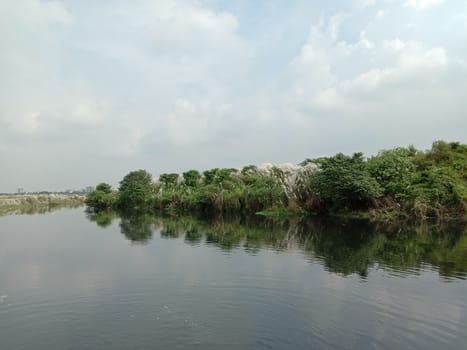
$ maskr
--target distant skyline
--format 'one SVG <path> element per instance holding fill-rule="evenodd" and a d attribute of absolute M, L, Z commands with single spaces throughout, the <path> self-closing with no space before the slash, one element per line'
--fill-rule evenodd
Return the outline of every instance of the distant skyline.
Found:
<path fill-rule="evenodd" d="M 78 189 L 104 181 L 115 184 L 131 170 L 146 169 L 155 176 L 161 173 L 265 163 L 298 163 L 306 158 L 361 151 L 370 156 L 382 149 L 411 145 L 426 150 L 437 139 L 467 143 L 467 0 L 344 0 L 328 1 L 236 0 L 99 1 L 83 0 L 4 0 L 0 5 L 0 192 L 15 192 L 20 187 L 28 191 Z"/>

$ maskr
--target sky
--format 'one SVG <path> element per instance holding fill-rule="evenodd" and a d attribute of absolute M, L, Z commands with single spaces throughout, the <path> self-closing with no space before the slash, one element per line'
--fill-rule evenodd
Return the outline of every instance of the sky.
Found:
<path fill-rule="evenodd" d="M 78 189 L 104 181 L 116 185 L 130 170 L 145 169 L 155 176 L 162 173 L 219 167 L 239 167 L 249 164 L 299 162 L 307 158 L 360 151 L 369 156 L 383 149 L 412 145 L 427 150 L 433 141 L 441 139 L 467 143 L 467 1 L 463 0 L 263 0 L 0 0 L 0 192 L 15 192 L 20 186 L 27 191 Z"/>

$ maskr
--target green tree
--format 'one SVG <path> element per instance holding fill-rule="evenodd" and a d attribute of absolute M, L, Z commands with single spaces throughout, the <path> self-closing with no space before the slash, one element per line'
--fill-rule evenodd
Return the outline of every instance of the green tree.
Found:
<path fill-rule="evenodd" d="M 154 187 L 151 176 L 146 170 L 138 170 L 128 173 L 120 182 L 118 207 L 124 209 L 142 211 L 147 210 L 151 205 L 154 199 Z"/>
<path fill-rule="evenodd" d="M 253 175 L 257 173 L 258 172 L 257 167 L 258 166 L 252 165 L 246 165 L 248 166 L 244 166 L 241 171 L 241 174 L 245 176 L 246 175 Z"/>
<path fill-rule="evenodd" d="M 180 176 L 176 173 L 165 173 L 160 175 L 159 180 L 161 183 L 167 187 L 174 186 L 176 185 L 179 177 Z"/>
<path fill-rule="evenodd" d="M 320 169 L 311 175 L 309 181 L 309 186 L 313 195 L 317 197 L 322 203 L 326 209 L 338 210 L 347 209 L 353 210 L 367 208 L 373 199 L 379 198 L 382 194 L 382 189 L 376 180 L 372 177 L 367 168 L 362 153 L 354 153 L 352 157 L 339 153 L 333 157 L 325 158 L 319 160 Z"/>
<path fill-rule="evenodd" d="M 105 183 L 101 183 L 97 185 L 96 188 L 97 191 L 100 191 L 104 193 L 110 193 L 112 192 L 112 188 L 110 184 Z"/>
<path fill-rule="evenodd" d="M 191 187 L 195 187 L 197 186 L 199 181 L 200 181 L 201 175 L 199 171 L 195 170 L 190 170 L 188 171 L 183 173 L 183 177 L 185 182 L 185 185 Z"/>
<path fill-rule="evenodd" d="M 89 193 L 86 197 L 85 203 L 88 207 L 90 209 L 95 212 L 103 211 L 111 209 L 114 205 L 117 199 L 116 193 L 112 191 L 111 185 L 105 183 L 101 183 L 97 185 L 95 190 Z"/>
<path fill-rule="evenodd" d="M 411 148 L 397 148 L 390 150 L 386 150 L 379 152 L 377 156 L 372 157 L 368 162 L 368 169 L 370 173 L 378 182 L 382 187 L 386 195 L 390 195 L 396 199 L 406 199 L 412 196 L 413 191 L 412 184 L 416 168 L 414 161 L 414 157 L 416 153 L 415 149 Z"/>
<path fill-rule="evenodd" d="M 204 171 L 203 174 L 203 180 L 205 185 L 208 185 L 214 183 L 216 176 L 216 175 L 219 170 L 219 168 L 215 168 L 213 169 Z"/>

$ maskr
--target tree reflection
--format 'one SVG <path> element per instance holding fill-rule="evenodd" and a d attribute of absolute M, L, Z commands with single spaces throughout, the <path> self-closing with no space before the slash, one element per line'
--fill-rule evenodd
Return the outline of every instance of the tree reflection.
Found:
<path fill-rule="evenodd" d="M 119 225 L 121 233 L 130 241 L 136 243 L 141 243 L 145 244 L 151 240 L 153 233 L 153 229 L 152 227 L 155 222 L 155 218 L 150 215 L 140 215 L 132 214 L 134 215 L 122 216 Z"/>
<path fill-rule="evenodd" d="M 364 279 L 372 268 L 386 269 L 404 274 L 417 274 L 425 263 L 437 268 L 441 276 L 463 278 L 467 276 L 467 232 L 464 224 L 411 226 L 406 224 L 401 226 L 374 223 L 364 220 L 329 220 L 273 221 L 266 219 L 242 220 L 217 220 L 205 221 L 193 219 L 174 219 L 166 218 L 161 220 L 164 228 L 160 234 L 166 237 L 184 237 L 186 242 L 199 241 L 204 237 L 206 244 L 216 246 L 224 250 L 241 248 L 253 253 L 265 248 L 280 251 L 299 247 L 312 261 L 320 261 L 327 270 L 344 275 L 357 274 Z"/>
<path fill-rule="evenodd" d="M 119 217 L 117 213 L 116 212 L 108 211 L 103 211 L 101 212 L 95 213 L 93 212 L 87 213 L 87 217 L 90 221 L 94 222 L 100 227 L 105 228 L 111 225 L 114 219 Z"/>
<path fill-rule="evenodd" d="M 313 257 L 322 260 L 328 270 L 346 275 L 356 273 L 363 277 L 367 276 L 369 269 L 376 266 L 383 269 L 397 270 L 400 274 L 419 273 L 423 264 L 429 264 L 437 268 L 441 276 L 462 278 L 466 276 L 467 268 L 467 233 L 464 225 L 459 224 L 446 226 L 439 226 L 435 225 L 391 227 L 383 226 L 362 221 L 354 221 L 342 224 L 329 222 L 325 225 L 303 225 L 298 229 L 302 231 L 299 236 L 303 250 Z"/>
<path fill-rule="evenodd" d="M 182 239 L 188 244 L 197 245 L 202 243 L 225 250 L 242 249 L 254 254 L 262 249 L 270 249 L 282 251 L 292 248 L 300 249 L 310 261 L 319 262 L 329 271 L 344 275 L 357 274 L 364 279 L 375 268 L 395 271 L 400 274 L 418 274 L 425 264 L 429 264 L 436 268 L 444 279 L 467 277 L 467 232 L 465 224 L 437 225 L 390 225 L 360 220 L 284 220 L 280 221 L 259 217 L 250 217 L 202 220 L 190 217 L 178 218 L 158 218 L 147 215 L 123 215 L 119 224 L 121 232 L 132 242 L 147 242 L 152 238 L 153 232 L 159 225 L 161 237 L 171 239 Z M 90 220 L 103 227 L 110 225 L 116 214 L 107 214 L 103 216 L 89 216 Z"/>
<path fill-rule="evenodd" d="M 186 243 L 194 245 L 200 243 L 202 239 L 203 236 L 198 227 L 194 226 L 186 230 L 185 237 L 185 241 Z"/>

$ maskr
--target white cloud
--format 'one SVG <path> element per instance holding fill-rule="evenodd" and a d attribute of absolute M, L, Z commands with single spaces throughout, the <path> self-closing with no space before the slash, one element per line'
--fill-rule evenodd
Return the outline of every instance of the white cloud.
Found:
<path fill-rule="evenodd" d="M 94 127 L 100 125 L 104 122 L 107 117 L 104 106 L 100 106 L 97 102 L 89 98 L 85 98 L 78 101 L 76 105 L 72 110 L 70 114 L 70 120 L 75 123 L 79 125 Z"/>
<path fill-rule="evenodd" d="M 396 39 L 388 40 L 384 40 L 383 43 L 383 48 L 387 50 L 392 51 L 398 52 L 405 48 L 405 42 L 404 42 L 398 38 L 394 38 Z"/>
<path fill-rule="evenodd" d="M 291 115 L 297 113 L 301 114 L 301 128 L 308 130 L 309 135 L 332 135 L 333 139 L 345 139 L 347 143 L 358 145 L 364 143 L 363 139 L 375 138 L 379 140 L 379 148 L 390 147 L 396 138 L 402 144 L 414 143 L 416 127 L 429 136 L 429 141 L 449 136 L 442 135 L 462 135 L 461 130 L 467 130 L 467 125 L 464 117 L 465 109 L 460 101 L 467 93 L 467 71 L 464 67 L 467 62 L 455 56 L 450 56 L 444 47 L 431 46 L 415 41 L 405 41 L 399 38 L 371 41 L 363 34 L 357 42 L 349 43 L 326 30 L 327 26 L 322 24 L 312 30 L 312 35 L 290 67 L 291 83 L 285 93 L 284 101 L 279 99 L 279 104 L 286 104 L 290 109 L 286 112 Z M 449 132 L 448 124 L 454 125 L 456 122 L 459 127 L 458 132 Z"/>
<path fill-rule="evenodd" d="M 334 86 L 333 88 L 328 88 L 318 93 L 313 97 L 312 102 L 314 106 L 318 109 L 334 109 L 339 108 L 342 102 L 343 102 L 341 97 Z"/>
<path fill-rule="evenodd" d="M 465 6 L 464 17 L 465 31 L 467 35 L 467 1 L 465 1 Z"/>
<path fill-rule="evenodd" d="M 444 48 L 438 47 L 427 48 L 425 49 L 419 45 L 415 45 L 415 47 L 403 51 L 400 57 L 400 62 L 402 67 L 408 68 L 419 69 L 426 69 L 424 68 L 433 69 L 444 67 L 447 63 L 448 59 Z"/>
<path fill-rule="evenodd" d="M 64 25 L 69 25 L 72 21 L 72 17 L 60 1 L 23 0 L 17 0 L 13 2 L 9 2 L 5 1 L 0 4 L 0 9 L 3 15 L 2 19 L 7 20 L 9 19 L 19 23 L 21 26 L 33 29 L 37 29 L 37 26 L 42 27 L 54 22 Z"/>
<path fill-rule="evenodd" d="M 6 123 L 7 127 L 9 127 L 14 131 L 21 135 L 34 133 L 40 126 L 40 120 L 39 122 L 40 113 L 36 112 L 27 112 L 19 115 L 9 116 L 6 117 Z"/>
<path fill-rule="evenodd" d="M 429 11 L 414 13 L 413 8 L 425 9 L 440 2 L 356 0 L 346 5 L 297 3 L 295 12 L 285 12 L 282 4 L 261 13 L 253 2 L 245 2 L 246 13 L 230 11 L 220 2 L 190 0 L 94 2 L 20 0 L 0 3 L 0 95 L 0 147 L 6 170 L 0 179 L 0 191 L 18 187 L 16 174 L 27 174 L 24 162 L 18 162 L 22 154 L 30 154 L 29 160 L 51 171 L 30 181 L 25 176 L 21 186 L 41 188 L 85 186 L 103 180 L 114 181 L 130 169 L 143 168 L 164 172 L 218 166 L 238 166 L 248 163 L 300 161 L 307 157 L 358 150 L 369 152 L 385 147 L 421 142 L 466 135 L 465 102 L 467 74 L 465 48 L 459 39 L 463 24 L 451 2 L 443 2 L 439 15 Z M 75 168 L 63 166 L 57 171 L 56 159 L 67 159 L 73 153 Z M 78 169 L 94 168 L 98 177 Z M 445 31 L 438 30 L 441 22 L 449 25 Z M 416 28 L 408 29 L 407 23 L 416 23 Z M 277 40 L 283 34 L 288 40 Z"/>
<path fill-rule="evenodd" d="M 172 7 L 162 18 L 155 13 L 153 24 L 148 24 L 148 26 L 153 32 L 153 42 L 155 50 L 171 50 L 176 49 L 185 51 L 190 50 L 200 51 L 214 48 L 216 50 L 227 45 L 231 45 L 236 39 L 234 33 L 238 24 L 236 19 L 232 14 L 226 13 L 216 13 L 196 6 L 182 5 Z"/>
<path fill-rule="evenodd" d="M 414 8 L 419 9 L 425 9 L 433 6 L 438 5 L 444 2 L 444 0 L 407 0 L 405 4 L 405 6 Z"/>
<path fill-rule="evenodd" d="M 367 7 L 373 6 L 376 4 L 376 0 L 353 0 L 352 3 L 354 8 L 361 9 L 363 9 Z"/>
<path fill-rule="evenodd" d="M 92 84 L 97 79 L 113 79 L 114 75 L 102 76 L 82 75 L 79 70 L 75 75 L 63 75 L 60 70 L 61 66 L 73 64 L 64 54 L 67 46 L 66 40 L 55 33 L 53 23 L 69 26 L 73 21 L 62 3 L 24 0 L 8 7 L 10 17 L 25 19 L 7 24 L 9 29 L 36 40 L 33 47 L 14 43 L 4 51 L 12 56 L 6 63 L 11 69 L 5 76 L 18 87 L 12 100 L 0 106 L 0 113 L 7 110 L 14 123 L 10 123 L 10 132 L 49 133 L 71 127 L 76 134 L 90 127 L 103 127 L 103 123 L 111 116 L 114 127 L 109 129 L 122 134 L 117 136 L 118 148 L 108 143 L 109 150 L 104 152 L 111 153 L 116 149 L 122 149 L 122 155 L 129 155 L 138 149 L 137 143 L 143 139 L 144 133 L 138 127 L 127 135 L 125 130 L 132 130 L 134 126 L 148 125 L 166 128 L 167 137 L 175 143 L 189 142 L 191 127 L 200 126 L 198 113 L 205 113 L 211 99 L 219 98 L 232 79 L 237 79 L 242 75 L 240 63 L 248 58 L 248 46 L 235 34 L 238 24 L 234 15 L 224 12 L 214 12 L 197 4 L 183 1 L 152 2 L 148 1 L 111 8 L 107 14 L 111 30 L 95 31 L 91 37 L 81 37 L 75 42 L 77 50 L 98 58 L 96 64 L 107 62 L 121 69 L 111 74 L 142 74 L 139 85 L 132 87 L 147 95 L 142 89 L 154 89 L 155 100 L 148 99 L 139 103 L 145 104 L 145 111 L 128 110 L 128 95 L 107 97 Z M 203 95 L 204 105 L 197 102 L 198 109 L 190 113 L 180 107 L 180 89 L 185 84 L 192 95 L 191 101 L 199 94 Z M 142 34 L 142 41 L 130 35 L 126 32 Z M 142 99 L 130 93 L 133 99 Z"/>
<path fill-rule="evenodd" d="M 376 15 L 376 19 L 380 19 L 384 18 L 385 14 L 385 11 L 383 10 L 378 10 Z"/>

